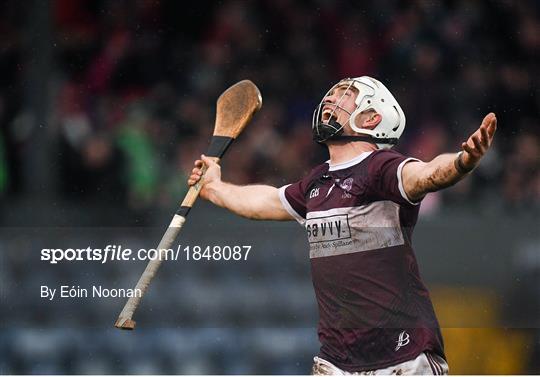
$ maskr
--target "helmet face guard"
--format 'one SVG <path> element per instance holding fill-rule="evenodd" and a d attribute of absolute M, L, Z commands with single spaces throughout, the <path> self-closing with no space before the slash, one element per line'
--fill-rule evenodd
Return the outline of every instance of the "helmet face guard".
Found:
<path fill-rule="evenodd" d="M 345 80 L 342 80 L 336 84 L 326 93 L 314 112 L 312 122 L 312 128 L 313 138 L 317 143 L 322 143 L 336 136 L 342 135 L 344 125 L 338 123 L 336 113 L 337 109 L 348 114 L 350 120 L 351 113 L 344 109 L 341 105 L 343 104 L 347 90 L 351 89 L 353 82 L 349 80 L 348 84 Z M 339 87 L 343 87 L 346 89 L 335 104 L 325 100 L 332 92 Z M 323 112 L 325 112 L 325 106 L 328 106 L 329 116 L 327 120 L 323 122 Z"/>
<path fill-rule="evenodd" d="M 325 95 L 314 112 L 312 124 L 313 139 L 319 143 L 323 143 L 329 140 L 367 141 L 377 144 L 378 148 L 390 148 L 397 143 L 405 127 L 405 116 L 400 106 L 388 89 L 379 81 L 367 76 L 355 78 L 346 78 L 334 85 Z M 365 129 L 356 123 L 357 118 L 363 111 L 372 110 L 381 115 L 382 121 L 373 129 Z M 347 90 L 352 88 L 357 94 L 355 102 L 356 108 L 351 114 L 342 107 Z M 325 100 L 338 87 L 345 88 L 343 95 L 339 97 L 335 104 Z M 337 108 L 350 115 L 345 124 L 338 123 L 336 113 Z M 351 129 L 360 135 L 348 136 L 343 136 L 343 129 L 347 122 Z M 323 114 L 329 113 L 329 117 L 323 120 Z"/>

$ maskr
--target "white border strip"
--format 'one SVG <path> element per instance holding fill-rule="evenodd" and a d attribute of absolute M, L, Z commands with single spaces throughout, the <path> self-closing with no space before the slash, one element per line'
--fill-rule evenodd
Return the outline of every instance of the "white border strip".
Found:
<path fill-rule="evenodd" d="M 305 219 L 300 216 L 294 209 L 290 204 L 286 198 L 285 193 L 285 189 L 291 184 L 283 186 L 282 187 L 278 189 L 279 197 L 282 204 L 286 211 L 298 222 L 302 225 L 304 225 L 305 221 Z"/>
<path fill-rule="evenodd" d="M 402 170 L 405 164 L 411 161 L 416 161 L 421 162 L 421 161 L 415 158 L 408 158 L 403 161 L 400 164 L 397 169 L 398 188 L 403 198 L 409 203 L 413 205 L 419 205 L 421 201 L 417 202 L 412 202 L 407 196 L 404 189 L 402 179 Z"/>
<path fill-rule="evenodd" d="M 329 171 L 334 171 L 343 169 L 348 168 L 355 165 L 359 163 L 369 156 L 373 151 L 368 151 L 370 152 L 365 152 L 356 157 L 349 161 L 337 164 L 334 165 L 330 164 L 330 160 L 326 161 L 329 165 Z"/>

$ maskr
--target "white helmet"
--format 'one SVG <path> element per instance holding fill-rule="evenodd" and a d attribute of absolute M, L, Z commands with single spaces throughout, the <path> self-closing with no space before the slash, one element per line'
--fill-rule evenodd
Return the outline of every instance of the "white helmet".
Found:
<path fill-rule="evenodd" d="M 343 139 L 369 141 L 373 142 L 380 148 L 390 148 L 397 143 L 405 128 L 406 119 L 402 109 L 392 94 L 379 80 L 366 76 L 354 78 L 346 78 L 334 85 L 326 94 L 314 112 L 312 128 L 314 140 L 321 143 L 330 139 L 335 140 Z M 364 136 L 343 136 L 343 125 L 339 124 L 333 114 L 337 108 L 349 113 L 339 105 L 344 100 L 344 95 L 334 104 L 324 101 L 335 88 L 343 86 L 352 87 L 359 91 L 355 101 L 356 109 L 350 114 L 349 123 L 352 130 Z M 383 119 L 373 130 L 361 128 L 356 122 L 357 117 L 363 112 L 371 109 L 380 114 Z M 322 120 L 322 110 L 325 105 L 332 105 L 332 113 L 326 122 Z"/>

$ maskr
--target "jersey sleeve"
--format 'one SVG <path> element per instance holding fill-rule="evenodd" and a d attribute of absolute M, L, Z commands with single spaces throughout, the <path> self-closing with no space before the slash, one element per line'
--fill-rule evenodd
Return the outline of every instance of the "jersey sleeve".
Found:
<path fill-rule="evenodd" d="M 375 199 L 382 200 L 390 200 L 396 203 L 406 205 L 419 205 L 421 201 L 413 202 L 408 198 L 404 190 L 402 178 L 402 170 L 405 164 L 412 161 L 419 161 L 418 159 L 406 157 L 394 151 L 380 151 L 375 153 L 369 163 L 368 172 L 370 178 L 370 193 Z"/>
<path fill-rule="evenodd" d="M 306 202 L 304 192 L 304 187 L 303 180 L 279 188 L 279 197 L 283 206 L 288 213 L 297 221 L 303 226 L 305 222 L 306 212 Z"/>
<path fill-rule="evenodd" d="M 306 203 L 307 193 L 315 180 L 323 174 L 328 171 L 328 164 L 325 163 L 317 166 L 307 175 L 301 180 L 291 184 L 279 188 L 279 197 L 282 204 L 286 211 L 296 220 L 302 225 L 304 225 L 306 220 L 306 214 L 307 210 Z"/>

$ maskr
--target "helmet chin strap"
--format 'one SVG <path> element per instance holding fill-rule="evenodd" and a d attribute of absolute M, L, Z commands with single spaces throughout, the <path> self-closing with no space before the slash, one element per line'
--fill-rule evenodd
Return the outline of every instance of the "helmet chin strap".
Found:
<path fill-rule="evenodd" d="M 379 138 L 370 136 L 350 135 L 334 135 L 325 141 L 363 141 L 372 143 L 376 143 L 396 145 L 398 142 L 398 138 Z"/>

